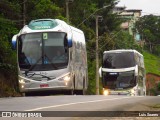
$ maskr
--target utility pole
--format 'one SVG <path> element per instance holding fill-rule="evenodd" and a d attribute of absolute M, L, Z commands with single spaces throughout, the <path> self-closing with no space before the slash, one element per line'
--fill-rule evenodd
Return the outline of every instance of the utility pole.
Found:
<path fill-rule="evenodd" d="M 75 0 L 66 0 L 66 13 L 67 23 L 69 23 L 69 3 L 71 3 Z"/>
<path fill-rule="evenodd" d="M 69 2 L 70 1 L 66 0 L 66 13 L 67 23 L 69 23 L 69 7 L 68 6 Z"/>
<path fill-rule="evenodd" d="M 23 16 L 23 27 L 26 23 L 26 5 L 25 4 L 27 0 L 23 0 L 23 14 L 22 12 Z"/>
<path fill-rule="evenodd" d="M 99 95 L 99 47 L 98 43 L 99 39 L 98 30 L 98 22 L 103 20 L 103 17 L 101 16 L 96 15 L 96 95 Z"/>
<path fill-rule="evenodd" d="M 99 53 L 98 48 L 98 17 L 100 16 L 96 16 L 96 95 L 99 95 L 99 71 L 98 73 L 99 65 L 99 56 L 98 51 Z"/>

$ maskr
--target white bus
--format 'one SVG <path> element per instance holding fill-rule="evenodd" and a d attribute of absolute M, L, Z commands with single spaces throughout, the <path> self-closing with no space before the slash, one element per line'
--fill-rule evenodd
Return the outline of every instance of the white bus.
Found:
<path fill-rule="evenodd" d="M 122 94 L 134 96 L 141 95 L 146 95 L 145 73 L 145 72 L 143 55 L 138 52 L 139 51 L 134 50 L 124 49 L 119 49 L 121 50 L 116 50 L 104 51 L 103 55 L 102 66 L 99 71 L 102 78 L 103 90 L 103 94 Z"/>
<path fill-rule="evenodd" d="M 20 92 L 25 93 L 36 91 L 48 91 L 61 90 L 70 91 L 70 94 L 74 94 L 75 90 L 84 94 L 87 89 L 88 85 L 88 78 L 87 57 L 85 39 L 84 33 L 80 30 L 76 28 L 69 25 L 63 21 L 58 19 L 36 19 L 38 20 L 33 20 L 27 25 L 22 28 L 19 33 L 13 36 L 12 41 L 13 46 L 17 49 L 18 65 L 18 76 L 19 86 Z"/>

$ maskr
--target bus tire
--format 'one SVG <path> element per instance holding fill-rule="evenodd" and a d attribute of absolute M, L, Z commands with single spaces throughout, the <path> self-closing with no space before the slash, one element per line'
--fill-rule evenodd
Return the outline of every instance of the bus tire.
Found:
<path fill-rule="evenodd" d="M 23 96 L 21 97 L 25 97 L 26 95 L 26 93 L 24 92 L 20 94 Z"/>
<path fill-rule="evenodd" d="M 74 76 L 72 84 L 71 95 L 74 95 L 75 93 L 75 76 Z"/>
<path fill-rule="evenodd" d="M 141 92 L 142 91 L 138 90 L 138 96 L 141 96 Z"/>
<path fill-rule="evenodd" d="M 85 95 L 86 94 L 85 83 L 85 79 L 83 79 L 83 84 L 82 95 Z"/>
<path fill-rule="evenodd" d="M 143 90 L 143 95 L 146 96 L 146 92 L 144 91 Z"/>

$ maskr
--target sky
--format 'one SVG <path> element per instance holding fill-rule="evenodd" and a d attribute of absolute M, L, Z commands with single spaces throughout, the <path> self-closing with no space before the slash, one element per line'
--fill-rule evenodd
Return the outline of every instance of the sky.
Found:
<path fill-rule="evenodd" d="M 126 9 L 141 9 L 142 11 L 142 15 L 147 15 L 151 14 L 158 15 L 160 16 L 160 0 L 119 0 L 119 2 L 117 6 L 126 6 Z"/>

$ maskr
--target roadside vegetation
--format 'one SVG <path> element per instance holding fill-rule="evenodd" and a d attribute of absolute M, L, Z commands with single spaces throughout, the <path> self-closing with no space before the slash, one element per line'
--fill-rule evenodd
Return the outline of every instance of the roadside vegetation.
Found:
<path fill-rule="evenodd" d="M 159 75 L 160 75 L 160 57 L 159 57 L 148 52 L 145 51 L 143 52 L 145 65 L 146 71 L 146 73 L 153 73 Z"/>

